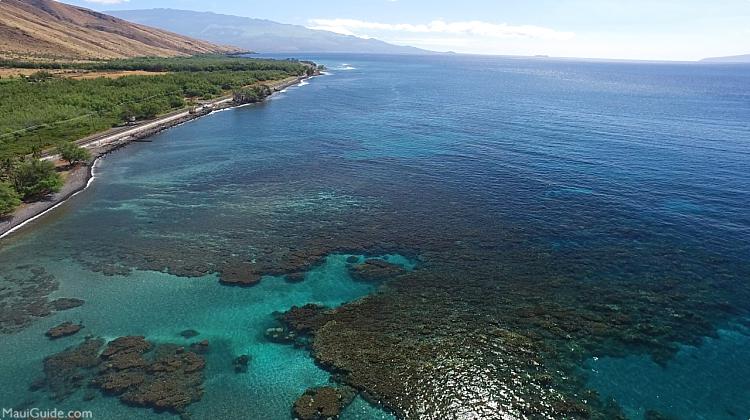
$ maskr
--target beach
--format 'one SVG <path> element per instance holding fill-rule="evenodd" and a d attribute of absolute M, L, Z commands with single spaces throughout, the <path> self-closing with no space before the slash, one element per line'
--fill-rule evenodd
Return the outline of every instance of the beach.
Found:
<path fill-rule="evenodd" d="M 0 218 L 0 239 L 4 238 L 44 216 L 48 214 L 69 199 L 87 188 L 91 183 L 94 177 L 94 168 L 98 160 L 114 150 L 133 142 L 145 139 L 162 131 L 201 117 L 208 115 L 213 112 L 240 106 L 234 103 L 232 96 L 224 96 L 215 100 L 202 104 L 203 111 L 193 112 L 189 109 L 181 109 L 131 127 L 119 127 L 78 140 L 76 144 L 87 149 L 93 157 L 89 164 L 76 166 L 64 172 L 65 181 L 64 185 L 60 191 L 50 195 L 41 200 L 22 204 L 12 215 Z M 267 84 L 274 94 L 292 86 L 299 84 L 310 77 L 306 76 L 298 76 Z M 62 165 L 57 156 L 50 154 L 45 154 L 42 159 L 55 161 L 58 167 Z"/>

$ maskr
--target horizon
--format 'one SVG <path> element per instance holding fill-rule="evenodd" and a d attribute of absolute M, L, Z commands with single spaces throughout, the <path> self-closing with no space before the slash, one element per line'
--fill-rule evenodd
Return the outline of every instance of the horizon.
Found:
<path fill-rule="evenodd" d="M 520 5 L 507 3 L 495 4 L 487 0 L 468 0 L 459 7 L 444 0 L 433 2 L 427 10 L 417 2 L 405 0 L 370 0 L 354 5 L 338 0 L 319 5 L 293 1 L 294 7 L 282 8 L 262 4 L 251 5 L 235 0 L 207 4 L 196 0 L 64 0 L 65 3 L 101 11 L 157 9 L 161 8 L 214 13 L 268 20 L 365 38 L 373 38 L 397 45 L 416 47 L 432 51 L 468 54 L 514 56 L 546 56 L 560 58 L 660 61 L 697 61 L 707 58 L 750 54 L 747 42 L 750 36 L 746 23 L 750 17 L 750 0 L 727 0 L 706 4 L 696 0 L 663 2 L 655 5 L 643 0 L 636 0 L 626 5 L 619 1 L 566 0 L 559 2 L 539 0 Z"/>

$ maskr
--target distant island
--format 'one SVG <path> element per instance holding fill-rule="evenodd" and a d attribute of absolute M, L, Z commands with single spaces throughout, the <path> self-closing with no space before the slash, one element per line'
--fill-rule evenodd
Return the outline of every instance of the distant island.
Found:
<path fill-rule="evenodd" d="M 716 57 L 708 58 L 701 60 L 702 62 L 719 63 L 750 63 L 750 54 L 744 54 L 746 55 L 741 55 L 722 57 Z"/>
<path fill-rule="evenodd" d="M 327 53 L 413 54 L 435 54 L 433 52 L 413 47 L 393 45 L 376 39 L 367 39 L 326 31 L 309 29 L 303 26 L 278 23 L 273 21 L 205 12 L 165 9 L 150 9 L 148 10 L 112 11 L 106 12 L 129 21 L 162 29 L 183 35 L 223 44 L 230 44 L 244 49 L 267 53 L 297 53 L 304 52 Z"/>

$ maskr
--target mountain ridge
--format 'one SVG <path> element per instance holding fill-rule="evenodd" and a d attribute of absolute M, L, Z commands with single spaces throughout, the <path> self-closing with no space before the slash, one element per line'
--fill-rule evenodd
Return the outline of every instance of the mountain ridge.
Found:
<path fill-rule="evenodd" d="M 13 58 L 90 59 L 105 59 L 141 56 L 181 56 L 208 53 L 225 53 L 240 52 L 238 48 L 222 46 L 134 23 L 100 12 L 51 0 L 1 0 L 0 5 L 0 57 Z"/>
<path fill-rule="evenodd" d="M 436 54 L 434 52 L 412 47 L 395 45 L 374 39 L 368 39 L 308 28 L 303 26 L 276 22 L 271 20 L 229 15 L 210 12 L 202 12 L 174 9 L 155 8 L 151 9 L 107 11 L 113 15 L 137 23 L 161 28 L 177 33 L 213 42 L 224 42 L 246 49 L 266 53 L 377 53 L 400 54 Z"/>

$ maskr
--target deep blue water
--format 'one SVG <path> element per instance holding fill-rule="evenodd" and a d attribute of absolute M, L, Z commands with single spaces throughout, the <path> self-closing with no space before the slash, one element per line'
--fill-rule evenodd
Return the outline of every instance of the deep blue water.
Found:
<path fill-rule="evenodd" d="M 28 328 L 0 337 L 0 406 L 16 406 L 45 398 L 25 389 L 40 374 L 42 358 L 80 341 L 80 336 L 49 343 L 42 332 L 72 317 L 84 321 L 86 333 L 108 338 L 138 333 L 155 340 L 174 341 L 181 330 L 194 327 L 221 349 L 210 355 L 203 400 L 190 407 L 194 418 L 289 418 L 291 403 L 308 387 L 325 384 L 329 377 L 303 350 L 266 343 L 262 336 L 274 312 L 311 302 L 336 306 L 375 292 L 375 286 L 354 282 L 345 271 L 344 255 L 332 254 L 299 285 L 269 276 L 253 290 L 221 287 L 213 274 L 187 278 L 187 262 L 165 274 L 142 262 L 141 254 L 162 252 L 167 260 L 179 257 L 210 265 L 221 256 L 293 248 L 303 235 L 320 235 L 318 245 L 342 239 L 328 232 L 337 220 L 341 229 L 360 223 L 398 238 L 400 216 L 424 221 L 426 226 L 470 226 L 478 219 L 484 232 L 518 232 L 525 245 L 559 258 L 559 274 L 589 281 L 641 280 L 648 283 L 674 277 L 690 282 L 718 278 L 741 297 L 750 287 L 750 66 L 688 64 L 580 62 L 473 57 L 332 56 L 308 57 L 326 65 L 330 73 L 276 96 L 266 104 L 219 112 L 155 136 L 152 143 L 135 143 L 101 160 L 93 186 L 49 217 L 3 242 L 0 252 L 0 274 L 5 275 L 24 263 L 44 267 L 60 284 L 53 296 L 77 296 L 88 301 L 83 307 L 33 322 Z M 733 317 L 719 316 L 713 321 L 720 332 L 697 347 L 681 343 L 678 355 L 662 366 L 644 354 L 590 359 L 582 367 L 592 388 L 617 401 L 629 417 L 640 418 L 648 408 L 681 418 L 740 419 L 750 418 L 750 335 L 735 323 L 747 315 L 750 302 L 739 302 Z M 79 394 L 63 404 L 70 407 L 93 407 L 111 418 L 170 417 L 120 405 L 115 399 L 102 397 L 85 404 Z M 343 418 L 386 418 L 390 415 L 358 399 Z M 254 356 L 248 376 L 237 376 L 226 367 L 234 355 L 244 352 Z M 120 261 L 136 270 L 129 275 L 106 276 L 90 269 Z M 463 209 L 447 219 L 447 212 L 435 211 L 454 204 Z M 486 262 L 512 266 L 512 260 Z"/>

